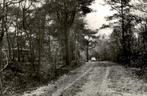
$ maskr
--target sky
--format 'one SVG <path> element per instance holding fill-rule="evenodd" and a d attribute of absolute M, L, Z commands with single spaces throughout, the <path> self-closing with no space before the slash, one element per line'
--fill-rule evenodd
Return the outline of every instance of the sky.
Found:
<path fill-rule="evenodd" d="M 115 12 L 110 11 L 110 6 L 108 5 L 104 5 L 104 1 L 102 0 L 95 0 L 95 2 L 89 7 L 93 9 L 93 12 L 88 14 L 87 15 L 85 18 L 86 21 L 89 28 L 93 30 L 99 29 L 103 24 L 107 24 L 109 22 L 107 21 L 106 21 L 105 17 L 110 16 Z M 113 29 L 107 29 L 103 30 L 100 30 L 98 34 L 106 35 L 109 36 L 111 34 L 112 30 Z"/>
<path fill-rule="evenodd" d="M 95 0 L 95 2 L 89 7 L 92 8 L 94 11 L 91 13 L 87 14 L 87 17 L 86 15 L 85 19 L 89 28 L 94 30 L 98 29 L 104 24 L 106 24 L 110 22 L 106 21 L 105 17 L 110 16 L 114 14 L 114 12 L 110 11 L 111 7 L 108 5 L 104 5 L 104 0 Z M 108 36 L 112 33 L 112 29 L 103 29 L 105 30 L 101 30 L 97 33 L 99 34 Z M 140 1 L 141 2 L 147 2 L 147 0 L 132 0 L 132 3 Z"/>

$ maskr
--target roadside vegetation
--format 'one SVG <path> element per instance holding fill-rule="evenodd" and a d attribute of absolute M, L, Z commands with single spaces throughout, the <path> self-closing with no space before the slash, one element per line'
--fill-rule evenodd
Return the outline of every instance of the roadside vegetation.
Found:
<path fill-rule="evenodd" d="M 84 18 L 87 14 L 93 11 L 89 6 L 95 1 L 93 0 L 1 0 L 0 3 L 0 96 L 12 96 L 12 94 L 19 93 L 23 92 L 27 90 L 31 90 L 35 87 L 40 86 L 44 84 L 58 80 L 63 74 L 67 73 L 76 68 L 82 65 L 87 61 L 94 57 L 100 61 L 111 61 L 116 62 L 123 65 L 123 66 L 136 68 L 136 74 L 140 74 L 145 78 L 147 64 L 147 9 L 145 3 L 136 3 L 129 0 L 105 0 L 105 4 L 110 5 L 112 10 L 114 14 L 105 18 L 111 23 L 107 24 L 104 24 L 100 29 L 96 30 L 92 30 L 88 28 L 86 22 Z M 101 36 L 97 36 L 97 31 L 105 29 L 106 28 L 114 30 L 109 38 L 102 38 Z M 138 69 L 141 72 L 137 72 Z"/>
<path fill-rule="evenodd" d="M 88 13 L 92 11 L 88 6 L 94 1 L 92 0 L 87 0 L 89 1 L 81 0 L 38 0 L 1 0 L 0 3 L 0 96 L 12 96 L 13 93 L 18 92 L 22 92 L 30 88 L 42 85 L 57 79 L 62 75 L 79 66 L 83 64 L 85 61 L 83 57 L 86 57 L 85 52 L 88 40 L 84 37 L 88 35 L 88 38 L 95 38 L 94 34 L 97 33 L 85 27 L 86 24 L 83 18 Z"/>
<path fill-rule="evenodd" d="M 99 58 L 101 60 L 107 60 L 121 63 L 122 64 L 125 66 L 129 66 L 133 67 L 142 68 L 142 69 L 146 68 L 147 52 L 146 43 L 147 45 L 147 31 L 146 33 L 147 27 L 146 28 L 147 24 L 146 18 L 147 19 L 146 15 L 147 13 L 145 5 L 147 3 L 137 3 L 137 0 L 134 1 L 130 0 L 105 0 L 106 4 L 110 5 L 111 6 L 111 10 L 115 13 L 111 16 L 106 17 L 107 21 L 111 22 L 109 24 L 105 24 L 100 28 L 102 29 L 109 28 L 113 29 L 111 36 L 105 40 L 104 40 L 98 42 L 103 42 L 98 44 L 97 48 L 95 48 L 96 52 L 95 53 L 98 59 Z"/>

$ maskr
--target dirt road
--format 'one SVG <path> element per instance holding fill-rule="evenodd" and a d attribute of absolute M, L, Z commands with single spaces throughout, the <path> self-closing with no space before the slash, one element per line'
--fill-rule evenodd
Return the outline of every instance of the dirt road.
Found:
<path fill-rule="evenodd" d="M 32 92 L 28 93 L 24 93 L 24 95 L 22 96 L 147 96 L 147 84 L 144 80 L 140 79 L 133 73 L 135 69 L 133 70 L 129 68 L 126 68 L 117 64 L 115 64 L 111 62 L 105 62 L 99 62 L 91 63 L 93 62 L 87 63 L 79 68 L 70 72 L 69 74 L 62 76 L 59 80 L 52 84 L 47 85 L 49 86 L 44 86 L 35 90 Z"/>

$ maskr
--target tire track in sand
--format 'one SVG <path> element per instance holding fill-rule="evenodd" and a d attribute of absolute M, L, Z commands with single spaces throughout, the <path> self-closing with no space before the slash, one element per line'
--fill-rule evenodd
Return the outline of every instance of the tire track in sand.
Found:
<path fill-rule="evenodd" d="M 105 75 L 102 81 L 102 83 L 100 89 L 100 93 L 102 93 L 102 94 L 106 92 L 107 90 L 107 78 L 111 69 L 111 67 L 107 67 L 106 70 Z"/>
<path fill-rule="evenodd" d="M 93 68 L 93 66 L 91 67 L 79 77 L 74 81 L 66 86 L 64 87 L 59 88 L 56 92 L 51 95 L 53 96 L 60 96 L 62 93 L 63 92 L 67 89 L 69 88 L 83 77 L 89 73 Z"/>

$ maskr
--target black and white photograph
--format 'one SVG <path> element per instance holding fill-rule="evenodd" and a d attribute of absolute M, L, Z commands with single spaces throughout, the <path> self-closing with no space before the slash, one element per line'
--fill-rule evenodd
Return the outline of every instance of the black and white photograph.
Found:
<path fill-rule="evenodd" d="M 147 96 L 147 0 L 0 0 L 0 96 Z"/>

